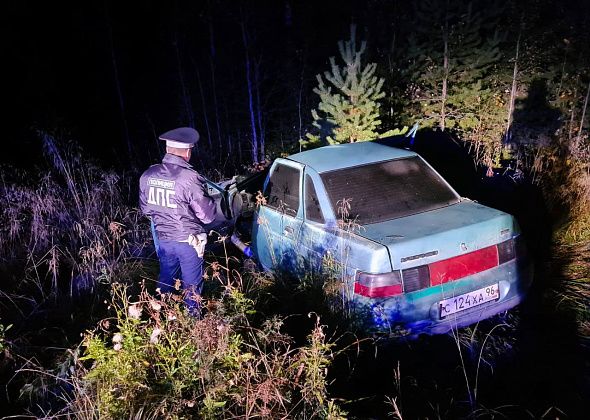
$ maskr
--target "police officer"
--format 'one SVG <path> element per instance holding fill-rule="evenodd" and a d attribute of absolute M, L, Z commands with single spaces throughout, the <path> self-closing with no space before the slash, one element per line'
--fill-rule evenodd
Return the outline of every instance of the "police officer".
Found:
<path fill-rule="evenodd" d="M 194 128 L 180 127 L 162 134 L 159 139 L 166 142 L 166 153 L 161 164 L 153 165 L 144 172 L 140 179 L 140 207 L 142 212 L 151 218 L 160 264 L 159 285 L 161 292 L 174 292 L 175 280 L 181 276 L 187 308 L 195 314 L 198 310 L 198 298 L 202 292 L 203 256 L 207 235 L 204 225 L 211 223 L 216 217 L 217 203 L 208 195 L 204 180 L 189 164 L 193 146 L 199 141 L 199 134 Z"/>

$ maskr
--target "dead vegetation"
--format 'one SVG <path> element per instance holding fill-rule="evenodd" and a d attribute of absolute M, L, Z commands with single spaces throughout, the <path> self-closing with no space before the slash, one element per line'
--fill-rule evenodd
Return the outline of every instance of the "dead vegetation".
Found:
<path fill-rule="evenodd" d="M 90 162 L 83 160 L 79 149 L 72 143 L 59 142 L 48 133 L 40 133 L 49 165 L 38 169 L 38 173 L 16 173 L 7 168 L 2 171 L 2 181 L 0 199 L 0 258 L 8 264 L 17 265 L 18 275 L 10 285 L 4 284 L 3 293 L 14 293 L 15 299 L 24 291 L 36 290 L 34 294 L 28 294 L 29 298 L 38 304 L 49 296 L 66 293 L 73 294 L 92 290 L 102 276 L 112 276 L 123 269 L 131 256 L 137 256 L 145 246 L 148 235 L 138 210 L 126 203 L 126 196 L 130 189 L 130 180 L 112 171 L 106 171 Z"/>

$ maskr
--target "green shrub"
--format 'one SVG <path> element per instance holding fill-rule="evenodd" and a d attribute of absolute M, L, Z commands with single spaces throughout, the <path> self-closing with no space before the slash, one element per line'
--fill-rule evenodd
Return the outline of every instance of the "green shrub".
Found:
<path fill-rule="evenodd" d="M 76 416 L 78 410 L 88 410 L 89 400 L 95 417 L 107 419 L 127 418 L 135 413 L 150 413 L 159 418 L 202 418 L 261 417 L 339 418 L 342 414 L 337 405 L 327 397 L 326 384 L 327 371 L 332 359 L 331 344 L 327 343 L 318 318 L 305 346 L 294 349 L 291 337 L 281 332 L 282 320 L 276 317 L 265 318 L 260 328 L 253 327 L 246 314 L 251 313 L 251 301 L 236 288 L 226 287 L 222 297 L 206 303 L 206 314 L 200 319 L 190 316 L 178 297 L 165 294 L 153 296 L 143 289 L 137 301 L 131 302 L 124 285 L 115 284 L 113 288 L 112 308 L 113 318 L 101 322 L 99 328 L 86 334 L 83 344 L 85 351 L 80 364 L 72 381 L 77 386 L 69 406 L 70 415 Z"/>

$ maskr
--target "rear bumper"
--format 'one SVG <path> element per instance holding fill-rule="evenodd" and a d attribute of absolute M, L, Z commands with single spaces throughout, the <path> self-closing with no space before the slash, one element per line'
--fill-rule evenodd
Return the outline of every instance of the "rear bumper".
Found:
<path fill-rule="evenodd" d="M 523 300 L 531 285 L 533 274 L 532 264 L 526 259 L 516 259 L 480 273 L 455 281 L 395 297 L 382 299 L 372 299 L 357 297 L 356 304 L 361 312 L 366 314 L 369 321 L 376 330 L 404 335 L 425 334 L 441 334 L 453 329 L 473 324 L 510 309 L 519 304 Z M 500 297 L 496 300 L 441 318 L 440 313 L 440 301 L 446 299 L 489 286 L 496 283 L 499 287 Z"/>

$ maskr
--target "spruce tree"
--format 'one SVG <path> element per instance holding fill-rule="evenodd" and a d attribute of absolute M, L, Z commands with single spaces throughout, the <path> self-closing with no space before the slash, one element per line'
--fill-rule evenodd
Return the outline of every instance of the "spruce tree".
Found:
<path fill-rule="evenodd" d="M 362 57 L 366 50 L 366 41 L 362 41 L 360 46 L 357 50 L 355 25 L 351 25 L 350 32 L 350 39 L 346 41 L 338 41 L 338 47 L 343 65 L 337 64 L 335 56 L 330 58 L 331 70 L 317 76 L 318 86 L 313 90 L 320 98 L 319 108 L 312 111 L 313 125 L 318 131 L 316 134 L 306 133 L 307 140 L 301 140 L 302 145 L 308 146 L 315 145 L 325 142 L 333 144 L 371 140 L 379 137 L 377 130 L 381 123 L 379 111 L 380 105 L 378 101 L 384 97 L 382 89 L 384 80 L 375 75 L 376 63 L 363 64 Z M 388 135 L 394 134 L 389 131 Z"/>

